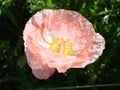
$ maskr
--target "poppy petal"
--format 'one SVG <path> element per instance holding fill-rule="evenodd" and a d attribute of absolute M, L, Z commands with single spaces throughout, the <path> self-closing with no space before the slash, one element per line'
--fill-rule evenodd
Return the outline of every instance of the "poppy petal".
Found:
<path fill-rule="evenodd" d="M 55 71 L 56 68 L 58 72 L 63 73 L 67 71 L 68 69 L 73 68 L 83 68 L 87 65 L 92 63 L 96 61 L 103 52 L 105 48 L 105 41 L 103 37 L 98 33 L 96 33 L 91 23 L 84 17 L 81 14 L 74 11 L 67 10 L 61 9 L 57 10 L 45 9 L 43 10 L 38 12 L 30 18 L 26 24 L 25 28 L 23 32 L 23 35 L 25 50 L 28 65 L 30 66 L 35 77 L 39 78 L 40 79 L 48 79 Z"/>

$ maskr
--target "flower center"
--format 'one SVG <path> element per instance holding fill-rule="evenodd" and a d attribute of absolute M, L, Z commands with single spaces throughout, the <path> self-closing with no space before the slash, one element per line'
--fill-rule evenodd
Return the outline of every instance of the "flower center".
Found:
<path fill-rule="evenodd" d="M 50 45 L 50 50 L 53 52 L 59 53 L 64 56 L 71 56 L 73 52 L 73 45 L 70 41 L 69 39 L 65 39 L 65 40 L 62 38 L 57 37 L 57 38 L 54 39 Z"/>

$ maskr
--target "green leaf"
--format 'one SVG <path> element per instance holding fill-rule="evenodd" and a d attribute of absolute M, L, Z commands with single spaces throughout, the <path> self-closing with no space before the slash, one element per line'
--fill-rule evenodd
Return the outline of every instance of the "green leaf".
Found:
<path fill-rule="evenodd" d="M 10 11 L 12 10 L 10 10 L 7 8 L 6 7 L 7 16 L 9 19 L 17 29 L 18 28 L 17 19 L 16 21 L 14 14 Z"/>

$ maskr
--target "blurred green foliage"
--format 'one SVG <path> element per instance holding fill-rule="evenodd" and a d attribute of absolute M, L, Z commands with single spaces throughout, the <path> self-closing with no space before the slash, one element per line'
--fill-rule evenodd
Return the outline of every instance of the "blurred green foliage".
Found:
<path fill-rule="evenodd" d="M 91 84 L 89 85 L 95 84 L 116 83 L 120 83 L 120 21 L 119 23 L 120 17 L 120 0 L 0 0 L 0 89 L 5 90 L 22 90 L 38 88 L 58 87 L 63 86 L 69 86 L 84 85 Z M 93 25 L 96 31 L 97 32 L 98 32 L 104 36 L 106 41 L 106 48 L 103 53 L 101 57 L 94 63 L 87 66 L 86 68 L 82 69 L 72 69 L 68 70 L 65 74 L 59 74 L 56 70 L 56 73 L 51 77 L 47 80 L 39 80 L 34 77 L 31 72 L 31 70 L 26 63 L 26 59 L 25 57 L 23 43 L 22 34 L 26 21 L 35 13 L 39 10 L 46 9 L 44 8 L 57 9 L 61 9 L 61 8 L 70 10 L 74 10 L 80 13 L 88 19 Z M 114 87 L 107 87 L 106 90 L 111 90 L 116 88 Z M 95 90 L 99 90 L 101 88 L 95 88 Z"/>
<path fill-rule="evenodd" d="M 8 8 L 13 4 L 12 1 L 14 0 L 0 0 L 0 15 L 4 13 L 6 9 L 7 8 Z"/>

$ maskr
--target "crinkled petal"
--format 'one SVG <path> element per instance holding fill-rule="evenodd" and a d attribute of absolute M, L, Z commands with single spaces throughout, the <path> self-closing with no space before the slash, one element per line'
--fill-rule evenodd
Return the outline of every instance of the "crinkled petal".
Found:
<path fill-rule="evenodd" d="M 43 10 L 38 12 L 30 18 L 25 27 L 23 34 L 24 43 L 26 56 L 27 56 L 27 62 L 28 64 L 31 68 L 33 73 L 37 78 L 42 79 L 46 79 L 50 77 L 55 71 L 56 68 L 58 72 L 63 73 L 67 71 L 68 69 L 73 68 L 83 68 L 87 65 L 92 63 L 95 62 L 102 53 L 105 48 L 105 41 L 103 37 L 100 34 L 96 33 L 91 23 L 84 17 L 81 14 L 74 11 L 71 11 L 62 9 L 58 10 L 45 9 Z M 60 37 L 64 39 L 69 39 L 73 44 L 74 51 L 72 56 L 66 57 L 65 57 L 59 53 L 52 52 L 49 47 L 50 43 L 57 37 Z"/>
<path fill-rule="evenodd" d="M 48 66 L 45 62 L 44 55 L 41 54 L 44 50 L 44 54 L 45 54 L 45 50 L 47 50 L 40 44 L 41 42 L 40 37 L 41 39 L 40 33 L 41 32 L 37 29 L 35 27 L 32 23 L 28 22 L 25 29 L 23 33 L 24 35 L 23 37 L 25 42 L 24 43 L 26 56 L 27 58 L 27 62 L 28 64 L 31 68 L 34 75 L 35 76 L 40 79 L 46 79 L 50 77 L 55 71 L 55 68 L 52 68 Z M 31 29 L 33 30 L 30 30 Z"/>
<path fill-rule="evenodd" d="M 54 68 L 50 68 L 47 64 L 44 63 L 44 58 L 41 58 L 43 57 L 38 54 L 31 51 L 27 48 L 26 47 L 25 53 L 26 51 L 27 61 L 28 65 L 30 66 L 35 77 L 37 77 L 39 79 L 48 79 L 55 71 L 55 69 Z"/>

